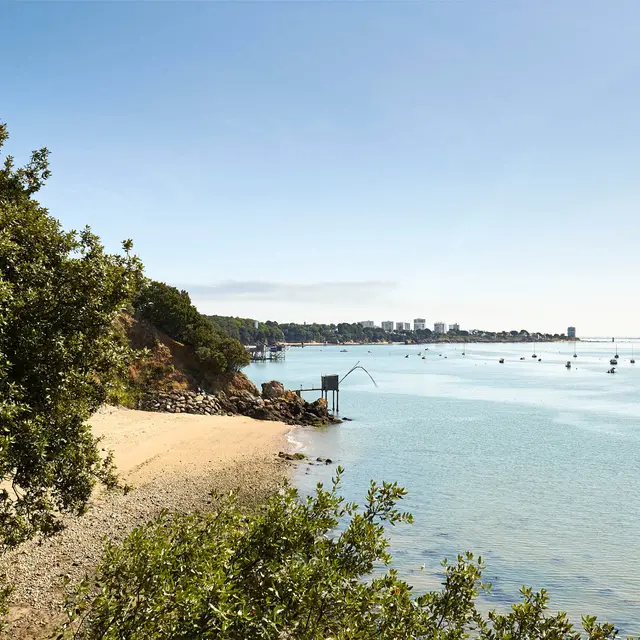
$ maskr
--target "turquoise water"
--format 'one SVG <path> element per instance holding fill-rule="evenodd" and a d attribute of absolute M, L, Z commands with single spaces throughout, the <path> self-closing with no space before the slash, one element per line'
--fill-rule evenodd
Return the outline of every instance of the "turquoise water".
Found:
<path fill-rule="evenodd" d="M 410 491 L 402 506 L 414 514 L 415 524 L 392 529 L 393 564 L 417 590 L 437 587 L 441 579 L 440 559 L 468 550 L 482 555 L 488 566 L 484 577 L 493 583 L 493 594 L 485 606 L 501 607 L 516 600 L 522 584 L 550 590 L 552 610 L 567 610 L 574 620 L 587 613 L 615 623 L 622 633 L 640 635 L 640 364 L 630 365 L 630 344 L 618 344 L 619 362 L 616 375 L 606 375 L 616 348 L 610 343 L 580 343 L 574 360 L 572 344 L 548 343 L 535 346 L 542 363 L 531 357 L 533 345 L 467 345 L 465 357 L 461 345 L 431 345 L 422 360 L 422 346 L 350 346 L 345 354 L 335 347 L 291 348 L 284 363 L 252 364 L 247 373 L 257 383 L 278 378 L 290 388 L 318 386 L 320 374 L 345 373 L 359 360 L 376 379 L 377 389 L 362 371 L 351 374 L 341 386 L 340 410 L 353 421 L 322 429 L 298 429 L 292 434 L 295 444 L 311 456 L 330 457 L 345 467 L 344 496 L 361 500 L 370 480 L 396 480 Z M 305 492 L 331 477 L 334 466 L 300 466 L 294 482 Z M 571 359 L 573 369 L 563 367 Z"/>

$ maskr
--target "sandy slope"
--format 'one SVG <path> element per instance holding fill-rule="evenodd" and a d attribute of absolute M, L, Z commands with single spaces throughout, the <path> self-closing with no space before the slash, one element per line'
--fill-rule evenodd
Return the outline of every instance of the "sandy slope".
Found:
<path fill-rule="evenodd" d="M 239 489 L 241 501 L 256 502 L 265 497 L 286 474 L 286 467 L 276 454 L 287 446 L 284 434 L 292 428 L 281 423 L 256 421 L 251 418 L 152 413 L 104 407 L 91 421 L 95 435 L 104 437 L 102 446 L 114 451 L 116 464 L 123 479 L 135 487 L 127 496 L 96 491 L 86 516 L 66 518 L 66 529 L 60 534 L 41 543 L 31 541 L 0 559 L 0 570 L 16 588 L 11 615 L 12 622 L 2 637 L 19 639 L 44 637 L 60 617 L 62 598 L 61 586 L 65 576 L 77 581 L 95 566 L 100 556 L 104 538 L 119 541 L 136 525 L 152 517 L 164 508 L 179 511 L 208 507 L 210 489 L 215 488 L 220 490 Z"/>

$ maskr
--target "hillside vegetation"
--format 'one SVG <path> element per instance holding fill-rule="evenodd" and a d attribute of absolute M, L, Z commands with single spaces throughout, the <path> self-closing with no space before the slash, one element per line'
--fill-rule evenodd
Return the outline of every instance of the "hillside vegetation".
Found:
<path fill-rule="evenodd" d="M 157 281 L 147 280 L 143 284 L 135 300 L 134 308 L 136 315 L 148 321 L 174 339 L 192 348 L 198 361 L 202 366 L 203 370 L 212 375 L 236 372 L 250 362 L 250 357 L 239 341 L 218 328 L 204 317 L 192 304 L 188 293 Z"/>

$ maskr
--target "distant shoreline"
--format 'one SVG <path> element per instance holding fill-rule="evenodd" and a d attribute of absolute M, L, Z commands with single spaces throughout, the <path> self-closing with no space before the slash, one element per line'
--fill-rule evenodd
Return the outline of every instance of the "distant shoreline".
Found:
<path fill-rule="evenodd" d="M 493 339 L 477 337 L 473 337 L 473 339 L 447 338 L 448 339 L 425 341 L 389 342 L 355 342 L 355 341 L 339 343 L 321 342 L 314 341 L 306 342 L 283 342 L 282 345 L 289 347 L 314 346 L 340 347 L 349 346 L 383 346 L 388 345 L 413 346 L 447 344 L 529 344 L 535 343 L 538 344 L 568 342 L 581 342 L 581 338 L 569 339 L 533 340 L 535 339 L 525 340 Z M 608 342 L 607 340 L 601 339 L 593 339 L 588 342 Z"/>

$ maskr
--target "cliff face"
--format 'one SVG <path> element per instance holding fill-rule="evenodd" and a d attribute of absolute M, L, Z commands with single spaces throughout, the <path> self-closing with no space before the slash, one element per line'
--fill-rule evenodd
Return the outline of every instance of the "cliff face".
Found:
<path fill-rule="evenodd" d="M 145 320 L 126 314 L 118 320 L 129 344 L 140 356 L 129 368 L 131 381 L 134 386 L 145 391 L 193 391 L 204 390 L 212 393 L 220 391 L 234 395 L 239 391 L 246 390 L 255 395 L 260 395 L 254 384 L 242 373 L 232 373 L 213 376 L 206 371 L 196 357 L 192 348 L 174 340 Z"/>
<path fill-rule="evenodd" d="M 280 421 L 294 425 L 298 424 L 319 426 L 340 421 L 329 414 L 326 403 L 323 399 L 310 403 L 297 396 L 295 392 L 285 390 L 282 384 L 274 381 L 263 385 L 262 393 L 243 373 L 230 373 L 213 376 L 204 370 L 190 347 L 174 340 L 148 322 L 130 315 L 123 315 L 119 320 L 124 338 L 134 350 L 138 356 L 129 368 L 129 384 L 135 391 L 133 404 L 138 408 L 149 411 L 211 415 L 244 415 L 263 420 Z"/>

